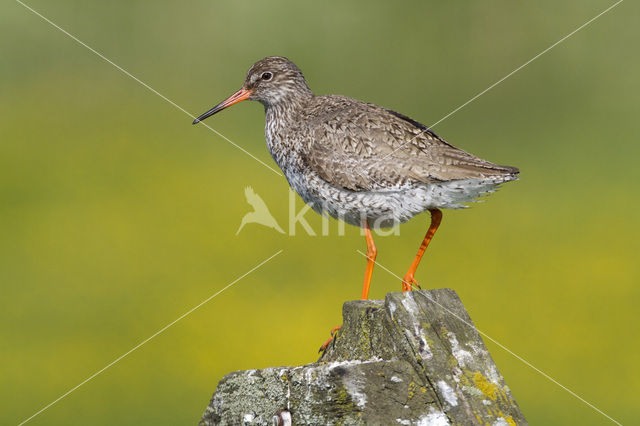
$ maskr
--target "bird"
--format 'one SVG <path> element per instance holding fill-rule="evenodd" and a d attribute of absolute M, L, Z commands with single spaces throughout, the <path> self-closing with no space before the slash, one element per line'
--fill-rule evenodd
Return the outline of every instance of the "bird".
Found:
<path fill-rule="evenodd" d="M 280 56 L 270 56 L 255 62 L 249 69 L 243 84 L 239 90 L 195 119 L 195 124 L 243 100 L 259 101 L 265 108 L 265 136 L 268 150 L 282 171 L 292 189 L 318 213 L 326 214 L 363 229 L 366 243 L 366 263 L 361 298 L 367 300 L 377 252 L 371 230 L 400 224 L 423 212 L 430 212 L 431 219 L 428 229 L 401 283 L 402 292 L 419 286 L 415 274 L 422 258 L 441 223 L 443 209 L 460 209 L 497 189 L 501 184 L 518 179 L 519 168 L 499 165 L 480 158 L 454 146 L 437 135 L 428 127 L 405 115 L 380 106 L 339 95 L 317 95 L 312 92 L 300 68 L 287 58 Z"/>
<path fill-rule="evenodd" d="M 247 223 L 257 223 L 273 229 L 284 235 L 284 232 L 270 212 L 263 199 L 255 192 L 251 186 L 245 187 L 245 196 L 247 203 L 253 207 L 254 211 L 248 213 L 243 216 L 241 223 L 236 233 L 237 236 Z"/>

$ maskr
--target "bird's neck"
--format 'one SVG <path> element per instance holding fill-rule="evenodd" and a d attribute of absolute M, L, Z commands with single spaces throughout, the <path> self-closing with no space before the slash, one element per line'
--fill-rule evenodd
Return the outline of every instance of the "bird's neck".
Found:
<path fill-rule="evenodd" d="M 314 96 L 312 92 L 310 90 L 302 92 L 298 91 L 294 94 L 289 95 L 284 93 L 281 98 L 273 99 L 268 103 L 264 103 L 265 111 L 266 115 L 271 115 L 275 117 L 284 116 L 289 116 L 304 108 L 304 107 Z"/>
<path fill-rule="evenodd" d="M 284 98 L 272 103 L 264 104 L 265 110 L 265 115 L 267 127 L 270 127 L 274 131 L 278 128 L 280 128 L 293 125 L 306 106 L 314 97 L 313 93 L 309 90 L 308 92 L 298 93 L 294 96 Z"/>
<path fill-rule="evenodd" d="M 276 162 L 285 173 L 293 167 L 291 166 L 297 163 L 297 157 L 300 144 L 295 144 L 295 138 L 291 136 L 296 134 L 296 129 L 303 125 L 304 117 L 303 111 L 312 100 L 314 95 L 309 91 L 310 95 L 308 96 L 297 97 L 286 102 L 278 102 L 267 105 L 265 103 L 265 135 L 269 151 Z"/>

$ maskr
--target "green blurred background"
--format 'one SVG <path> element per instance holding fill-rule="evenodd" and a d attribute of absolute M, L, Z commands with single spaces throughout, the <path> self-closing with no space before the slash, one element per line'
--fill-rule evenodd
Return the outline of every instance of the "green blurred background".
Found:
<path fill-rule="evenodd" d="M 202 126 L 192 126 L 190 118 L 18 4 L 9 0 L 0 6 L 0 236 L 0 424 L 17 424 L 280 249 L 283 253 L 32 420 L 31 424 L 195 424 L 221 376 L 233 370 L 311 363 L 331 327 L 340 322 L 341 303 L 360 296 L 364 242 L 354 227 L 339 237 L 333 220 L 330 236 L 309 237 L 300 227 L 294 238 L 254 224 L 235 235 L 241 218 L 249 209 L 242 190 L 251 184 L 283 227 L 287 225 L 288 197 L 286 181 Z M 628 0 L 436 127 L 435 131 L 453 144 L 498 163 L 520 166 L 522 178 L 469 210 L 445 212 L 443 224 L 416 277 L 424 287 L 454 287 L 480 329 L 622 423 L 637 422 L 640 385 L 638 327 L 640 230 L 638 184 L 640 74 L 638 4 Z M 384 105 L 430 125 L 613 3 L 609 1 L 339 2 L 97 2 L 32 0 L 28 4 L 193 114 L 203 112 L 239 88 L 250 64 L 266 55 L 286 55 L 300 65 L 315 93 L 338 93 Z M 608 420 L 492 343 L 486 343 L 528 420 L 534 425 L 609 424 Z M 264 112 L 258 103 L 242 103 L 206 122 L 274 168 L 263 139 Z M 423 214 L 401 228 L 400 236 L 378 237 L 379 262 L 401 276 L 407 269 L 429 221 Z M 378 267 L 374 272 L 372 298 L 401 289 L 399 280 Z M 311 211 L 305 216 L 317 231 L 322 221 Z"/>

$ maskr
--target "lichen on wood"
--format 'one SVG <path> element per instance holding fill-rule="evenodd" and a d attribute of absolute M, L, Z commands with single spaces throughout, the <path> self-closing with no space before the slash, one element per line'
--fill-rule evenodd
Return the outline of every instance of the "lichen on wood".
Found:
<path fill-rule="evenodd" d="M 349 301 L 343 305 L 343 325 L 335 339 L 316 363 L 295 367 L 281 367 L 235 372 L 226 376 L 221 380 L 201 421 L 200 425 L 237 424 L 253 425 L 290 424 L 328 424 L 469 425 L 504 425 L 527 424 L 475 327 L 456 293 L 448 288 L 438 290 L 389 293 L 384 300 Z"/>

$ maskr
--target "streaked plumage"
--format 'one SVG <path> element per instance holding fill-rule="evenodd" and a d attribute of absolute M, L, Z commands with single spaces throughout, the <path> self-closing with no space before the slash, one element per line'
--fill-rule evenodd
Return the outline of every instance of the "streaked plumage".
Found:
<path fill-rule="evenodd" d="M 372 226 L 388 226 L 406 221 L 415 215 L 432 208 L 458 208 L 482 194 L 491 192 L 501 183 L 516 179 L 517 168 L 496 165 L 452 146 L 423 125 L 399 113 L 368 103 L 337 95 L 315 96 L 308 87 L 300 70 L 289 59 L 278 57 L 269 57 L 258 62 L 249 70 L 244 87 L 261 89 L 261 80 L 254 78 L 265 72 L 274 73 L 270 87 L 252 98 L 264 103 L 266 114 L 266 137 L 269 150 L 294 190 L 317 211 L 324 211 L 357 227 L 365 217 Z M 278 94 L 272 94 L 271 87 L 276 88 Z"/>
<path fill-rule="evenodd" d="M 489 162 L 453 146 L 421 124 L 399 113 L 368 103 L 337 95 L 316 96 L 310 90 L 300 69 L 285 57 L 267 57 L 255 63 L 249 70 L 242 89 L 195 120 L 194 124 L 241 100 L 256 100 L 264 104 L 266 117 L 265 134 L 269 151 L 285 175 L 291 187 L 317 211 L 324 212 L 365 229 L 368 261 L 362 296 L 367 299 L 372 269 L 376 254 L 370 228 L 391 226 L 408 220 L 419 213 L 430 210 L 432 218 L 431 225 L 417 255 L 403 280 L 403 291 L 416 284 L 414 273 L 426 248 L 439 225 L 442 215 L 439 208 L 460 208 L 482 195 L 493 191 L 502 183 L 517 179 L 518 169 Z"/>

